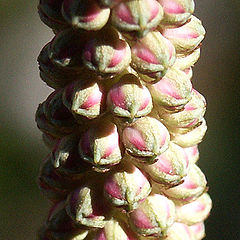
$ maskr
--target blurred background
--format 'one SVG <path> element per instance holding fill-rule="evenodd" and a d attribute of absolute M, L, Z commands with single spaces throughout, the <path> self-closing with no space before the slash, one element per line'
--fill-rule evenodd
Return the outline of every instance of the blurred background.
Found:
<path fill-rule="evenodd" d="M 39 192 L 36 182 L 40 162 L 48 152 L 41 140 L 41 135 L 34 122 L 34 115 L 38 104 L 44 100 L 51 91 L 40 79 L 36 59 L 41 49 L 53 36 L 52 32 L 44 25 L 40 21 L 37 14 L 37 1 L 15 0 L 0 0 L 0 135 L 0 240 L 31 240 L 36 239 L 35 234 L 37 229 L 44 220 L 47 214 L 48 204 Z M 239 155 L 240 119 L 240 86 L 239 82 L 240 60 L 240 47 L 239 24 L 240 4 L 238 0 L 196 0 L 196 8 L 195 15 L 201 19 L 207 31 L 206 37 L 203 43 L 201 58 L 194 68 L 194 86 L 206 97 L 208 104 L 206 117 L 208 125 L 208 132 L 200 146 L 200 166 L 208 179 L 209 191 L 213 200 L 214 206 L 210 217 L 206 223 L 207 240 L 240 240 L 239 226 L 240 222 L 240 159 Z"/>

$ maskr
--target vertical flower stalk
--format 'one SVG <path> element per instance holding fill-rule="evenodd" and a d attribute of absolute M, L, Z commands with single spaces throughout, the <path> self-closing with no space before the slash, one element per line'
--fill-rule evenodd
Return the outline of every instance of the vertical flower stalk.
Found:
<path fill-rule="evenodd" d="M 53 30 L 54 38 L 44 46 L 38 58 L 41 79 L 53 90 L 49 97 L 40 104 L 36 112 L 36 123 L 42 133 L 44 142 L 49 149 L 49 153 L 41 165 L 38 182 L 41 191 L 51 203 L 48 217 L 38 233 L 38 240 L 156 240 L 199 240 L 204 238 L 205 234 L 204 222 L 210 213 L 212 202 L 207 192 L 208 188 L 205 175 L 197 165 L 199 158 L 198 144 L 202 141 L 207 128 L 204 116 L 206 109 L 206 100 L 194 87 L 192 68 L 199 59 L 201 43 L 205 34 L 201 21 L 193 14 L 195 6 L 193 0 L 40 0 L 38 6 L 39 15 L 42 21 Z"/>

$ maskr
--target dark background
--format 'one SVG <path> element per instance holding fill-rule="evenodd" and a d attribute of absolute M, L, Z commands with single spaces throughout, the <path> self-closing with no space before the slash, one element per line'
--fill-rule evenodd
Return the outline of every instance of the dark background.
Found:
<path fill-rule="evenodd" d="M 37 229 L 43 221 L 47 213 L 48 202 L 41 195 L 36 184 L 36 179 L 40 162 L 48 152 L 41 141 L 41 135 L 35 125 L 34 116 L 38 103 L 44 100 L 51 90 L 39 79 L 36 58 L 43 45 L 52 38 L 52 33 L 38 18 L 36 7 L 38 1 L 14 0 L 0 0 L 0 120 L 0 240 L 33 240 Z M 194 87 L 200 91 L 207 99 L 208 105 L 206 116 L 208 127 L 208 131 L 203 142 L 200 146 L 200 166 L 208 178 L 209 192 L 213 200 L 214 206 L 210 218 L 206 221 L 207 240 L 240 240 L 239 226 L 240 222 L 240 206 L 239 135 L 240 111 L 239 96 L 240 86 L 239 82 L 240 60 L 239 16 L 240 8 L 238 0 L 196 0 L 196 8 L 195 15 L 201 19 L 207 31 L 206 37 L 203 43 L 201 58 L 194 69 Z"/>

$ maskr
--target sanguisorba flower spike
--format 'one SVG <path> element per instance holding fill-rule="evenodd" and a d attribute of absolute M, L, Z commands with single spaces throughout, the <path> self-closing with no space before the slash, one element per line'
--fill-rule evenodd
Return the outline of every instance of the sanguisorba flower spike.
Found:
<path fill-rule="evenodd" d="M 198 144 L 202 141 L 207 128 L 204 116 L 206 109 L 206 100 L 194 87 L 192 68 L 199 58 L 201 43 L 205 34 L 201 21 L 193 14 L 195 6 L 193 0 L 39 0 L 38 11 L 42 21 L 53 30 L 54 36 L 43 48 L 38 57 L 40 76 L 45 83 L 53 89 L 49 97 L 40 104 L 36 112 L 37 127 L 42 131 L 44 142 L 49 149 L 49 153 L 41 164 L 38 181 L 41 191 L 52 204 L 47 219 L 38 232 L 38 240 L 199 240 L 203 239 L 205 235 L 204 223 L 210 212 L 212 204 L 204 174 L 197 165 L 199 158 Z"/>

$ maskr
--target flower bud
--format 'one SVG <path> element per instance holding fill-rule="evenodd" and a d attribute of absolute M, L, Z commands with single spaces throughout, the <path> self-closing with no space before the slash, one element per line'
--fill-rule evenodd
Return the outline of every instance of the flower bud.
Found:
<path fill-rule="evenodd" d="M 161 31 L 162 35 L 166 38 L 171 41 L 171 42 L 174 46 L 176 50 L 176 53 L 185 54 L 186 54 L 196 49 L 203 39 L 204 39 L 205 31 L 204 27 L 202 25 L 201 21 L 197 18 L 193 16 L 192 16 L 188 22 L 181 26 L 176 28 L 166 28 Z"/>
<path fill-rule="evenodd" d="M 166 190 L 162 188 L 162 192 L 168 197 L 176 202 L 180 204 L 185 204 L 193 201 L 203 194 L 206 190 L 206 186 L 207 182 L 205 176 L 197 165 L 193 164 L 192 164 L 189 171 L 187 175 L 184 179 L 184 182 L 181 184 L 172 188 Z"/>
<path fill-rule="evenodd" d="M 77 115 L 75 116 L 82 116 L 91 119 L 98 117 L 100 114 L 101 107 L 101 103 L 103 99 L 103 94 L 99 87 L 98 83 L 83 81 L 75 81 L 77 82 L 73 82 L 65 87 L 63 94 L 63 104 L 73 113 Z"/>
<path fill-rule="evenodd" d="M 121 2 L 126 1 L 124 0 L 98 0 L 100 3 L 101 4 L 106 7 L 108 7 L 112 8 Z"/>
<path fill-rule="evenodd" d="M 103 228 L 105 224 L 105 218 L 104 214 L 106 211 L 107 206 L 105 205 L 104 201 L 99 201 L 99 197 L 96 196 L 96 192 L 95 194 L 92 189 L 86 186 L 87 187 L 82 187 L 77 189 L 71 193 L 68 197 L 66 208 L 67 213 L 73 220 L 76 224 L 83 225 L 89 227 L 99 228 Z"/>
<path fill-rule="evenodd" d="M 205 227 L 203 222 L 201 222 L 190 226 L 189 227 L 194 237 L 194 240 L 200 240 L 204 238 L 205 236 Z"/>
<path fill-rule="evenodd" d="M 151 188 L 150 184 L 147 179 L 142 173 L 139 169 L 132 165 L 130 165 L 127 169 L 116 172 L 111 174 L 106 180 L 104 186 L 104 192 L 106 196 L 110 201 L 113 205 L 117 206 L 126 207 L 127 211 L 131 211 L 137 207 L 140 201 L 146 198 L 151 192 Z"/>
<path fill-rule="evenodd" d="M 150 236 L 159 237 L 166 236 L 168 228 L 173 224 L 175 217 L 175 207 L 173 202 L 164 196 L 157 194 L 147 197 L 146 200 L 140 203 L 139 207 L 129 214 L 130 225 L 132 229 L 142 236 Z"/>
<path fill-rule="evenodd" d="M 155 158 L 162 153 L 167 149 L 169 144 L 170 138 L 167 128 L 159 121 L 154 118 L 148 117 L 142 117 L 127 127 L 123 131 L 123 143 L 126 149 L 129 154 L 138 157 L 145 157 L 145 159 L 141 159 L 148 162 L 156 161 Z"/>
<path fill-rule="evenodd" d="M 56 90 L 50 94 L 46 100 L 44 106 L 43 104 L 43 109 L 46 117 L 49 121 L 50 123 L 59 128 L 63 129 L 67 129 L 66 132 L 71 132 L 76 126 L 77 128 L 77 124 L 72 114 L 63 104 L 62 97 L 63 91 L 63 89 Z"/>
<path fill-rule="evenodd" d="M 195 145 L 195 146 L 184 148 L 184 150 L 188 157 L 190 163 L 196 163 L 198 161 L 199 157 L 198 145 Z"/>
<path fill-rule="evenodd" d="M 186 74 L 182 71 L 172 68 L 167 72 L 167 73 L 161 80 L 154 84 L 148 85 L 148 87 L 150 91 L 154 101 L 159 105 L 166 107 L 178 107 L 184 105 L 190 100 L 191 96 L 192 85 L 190 80 Z"/>
<path fill-rule="evenodd" d="M 94 238 L 94 240 L 137 240 L 132 232 L 122 226 L 122 223 L 120 226 L 120 222 L 119 222 L 115 220 L 109 220 L 111 221 L 107 221 L 103 229 L 99 230 Z"/>
<path fill-rule="evenodd" d="M 38 6 L 38 11 L 40 18 L 42 21 L 44 23 L 49 27 L 57 31 L 65 29 L 67 27 L 68 27 L 61 13 L 61 11 L 63 0 L 40 0 Z"/>
<path fill-rule="evenodd" d="M 142 169 L 151 177 L 151 179 L 158 183 L 163 185 L 164 188 L 172 187 L 181 183 L 183 178 L 187 175 L 189 168 L 188 170 L 189 165 L 189 161 L 184 149 L 175 144 L 170 142 L 169 147 L 167 150 L 156 158 L 157 160 L 154 164 L 148 165 L 142 165 Z"/>
<path fill-rule="evenodd" d="M 122 40 L 117 32 L 112 28 L 110 29 L 106 29 L 102 31 L 94 38 L 87 42 L 83 51 L 83 61 L 86 67 L 96 72 L 101 75 L 112 74 L 116 74 L 122 72 L 130 64 L 131 60 L 131 51 L 129 46 L 126 41 Z"/>
<path fill-rule="evenodd" d="M 193 66 L 198 60 L 200 56 L 200 48 L 196 48 L 196 49 L 187 55 L 181 54 L 177 54 L 176 56 L 176 60 L 173 66 L 173 68 L 178 68 L 176 69 L 184 70 L 189 68 Z"/>
<path fill-rule="evenodd" d="M 83 161 L 78 152 L 78 148 L 79 136 L 74 134 L 71 134 L 59 139 L 55 145 L 51 154 L 51 160 L 54 167 L 55 168 L 56 168 L 58 172 L 72 177 L 79 177 L 84 173 L 88 172 L 91 168 L 90 165 Z"/>
<path fill-rule="evenodd" d="M 195 8 L 194 1 L 192 0 L 158 0 L 161 5 L 162 5 L 164 12 L 164 17 L 161 22 L 161 24 L 172 25 L 180 25 L 186 22 L 191 15 L 194 11 L 194 6 Z"/>
<path fill-rule="evenodd" d="M 193 236 L 191 231 L 189 227 L 189 226 L 186 225 L 182 223 L 176 222 L 175 222 L 169 229 L 167 233 L 167 237 L 163 239 L 166 240 L 193 240 Z"/>
<path fill-rule="evenodd" d="M 123 32 L 136 33 L 137 37 L 142 37 L 146 35 L 150 31 L 158 25 L 160 21 L 163 17 L 163 10 L 160 4 L 155 0 L 133 0 L 122 2 L 112 9 L 112 23 L 119 31 Z"/>
<path fill-rule="evenodd" d="M 93 165 L 97 171 L 107 171 L 109 167 L 119 163 L 121 160 L 121 153 L 119 143 L 119 137 L 116 125 L 110 122 L 106 121 L 102 121 L 97 125 L 92 127 L 82 135 L 79 144 L 79 153 L 82 158 Z"/>
<path fill-rule="evenodd" d="M 122 117 L 126 117 L 132 119 L 144 116 L 151 112 L 152 108 L 152 100 L 151 95 L 148 90 L 145 86 L 141 85 L 137 78 L 132 74 L 127 74 L 122 77 L 120 81 L 111 88 L 108 94 L 107 101 L 108 106 L 113 114 Z"/>
<path fill-rule="evenodd" d="M 160 32 L 155 31 L 149 33 L 143 38 L 138 40 L 132 47 L 132 60 L 131 64 L 134 69 L 138 72 L 146 75 L 150 78 L 143 78 L 144 81 L 152 83 L 161 78 L 165 75 L 169 67 L 171 67 L 175 61 L 175 51 L 174 47 L 171 42 L 162 36 Z"/>
<path fill-rule="evenodd" d="M 76 71 L 81 71 L 81 68 L 83 68 L 83 65 L 81 57 L 83 47 L 84 47 L 85 42 L 89 39 L 91 35 L 90 36 L 79 31 L 80 32 L 73 31 L 72 29 L 69 29 L 62 31 L 55 36 L 50 45 L 48 51 L 49 57 L 53 63 L 59 67 L 66 68 L 64 69 L 70 70 L 72 69 Z"/>
<path fill-rule="evenodd" d="M 191 147 L 200 143 L 202 140 L 207 130 L 207 127 L 205 119 L 201 119 L 197 125 L 189 129 L 185 128 L 180 128 L 176 130 L 178 131 L 173 131 L 169 129 L 169 130 L 171 137 L 171 141 L 184 148 Z"/>
<path fill-rule="evenodd" d="M 101 29 L 107 22 L 109 18 L 110 13 L 110 9 L 108 8 L 101 8 L 99 5 L 96 0 L 64 0 L 62 8 L 62 12 L 63 16 L 68 23 L 72 25 L 73 28 L 77 28 L 83 29 L 89 31 L 95 31 Z"/>
<path fill-rule="evenodd" d="M 195 90 L 193 89 L 191 93 L 191 100 L 184 106 L 182 110 L 176 112 L 170 111 L 166 108 L 160 107 L 157 109 L 158 115 L 162 122 L 166 125 L 171 127 L 172 128 L 189 128 L 193 127 L 198 124 L 203 117 L 205 113 L 206 109 L 206 101 L 204 97 L 199 93 Z"/>
<path fill-rule="evenodd" d="M 176 213 L 177 221 L 182 222 L 188 225 L 192 225 L 205 220 L 208 216 L 212 207 L 212 202 L 210 196 L 206 193 L 203 194 L 203 195 L 198 198 L 194 201 L 190 203 L 180 206 L 176 206 Z"/>

